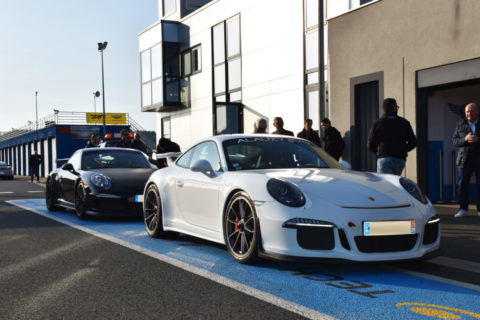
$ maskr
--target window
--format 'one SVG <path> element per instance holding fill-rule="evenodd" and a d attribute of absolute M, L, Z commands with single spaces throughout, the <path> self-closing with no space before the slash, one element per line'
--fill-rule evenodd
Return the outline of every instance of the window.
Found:
<path fill-rule="evenodd" d="M 208 141 L 200 144 L 195 147 L 194 150 L 193 156 L 191 160 L 192 165 L 195 161 L 202 160 L 207 160 L 210 164 L 213 170 L 217 171 L 220 167 L 220 160 L 216 144 L 212 141 Z"/>
<path fill-rule="evenodd" d="M 202 47 L 198 46 L 197 47 L 190 49 L 187 50 L 182 53 L 181 61 L 182 67 L 182 77 L 186 77 L 200 72 L 201 70 L 201 48 Z"/>
<path fill-rule="evenodd" d="M 176 9 L 176 0 L 163 0 L 163 16 L 164 16 L 175 11 Z"/>
<path fill-rule="evenodd" d="M 82 153 L 80 152 L 76 152 L 69 160 L 68 162 L 72 165 L 75 170 L 80 170 L 81 168 L 81 161 Z"/>
<path fill-rule="evenodd" d="M 177 165 L 184 168 L 189 168 L 190 166 L 190 160 L 192 156 L 195 149 L 194 147 L 186 152 L 180 157 L 178 161 L 176 161 L 176 165 Z"/>
<path fill-rule="evenodd" d="M 160 43 L 146 50 L 141 53 L 141 68 L 142 90 L 142 107 L 148 106 L 162 102 L 163 89 L 162 82 L 162 47 Z"/>
<path fill-rule="evenodd" d="M 212 27 L 213 55 L 213 72 L 214 84 L 213 88 L 214 102 L 215 107 L 213 111 L 216 119 L 216 124 L 214 130 L 214 134 L 222 133 L 226 132 L 235 133 L 239 132 L 240 127 L 236 125 L 232 127 L 230 124 L 236 124 L 237 121 L 230 122 L 224 120 L 230 118 L 224 103 L 241 102 L 242 98 L 242 72 L 241 49 L 241 37 L 240 16 L 237 15 Z M 241 107 L 237 111 L 241 114 Z"/>
<path fill-rule="evenodd" d="M 161 136 L 164 138 L 170 139 L 171 137 L 171 119 L 170 117 L 166 117 L 161 119 Z"/>

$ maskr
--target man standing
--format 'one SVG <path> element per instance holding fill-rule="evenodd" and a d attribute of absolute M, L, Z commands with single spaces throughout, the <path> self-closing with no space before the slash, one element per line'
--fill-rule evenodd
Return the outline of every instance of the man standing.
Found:
<path fill-rule="evenodd" d="M 252 133 L 268 133 L 266 132 L 267 126 L 267 122 L 265 119 L 261 118 L 259 118 L 254 124 L 254 132 Z"/>
<path fill-rule="evenodd" d="M 129 139 L 131 138 L 127 129 L 122 129 L 120 132 L 121 140 L 117 143 L 116 147 L 127 148 L 132 148 L 132 144 Z"/>
<path fill-rule="evenodd" d="M 284 123 L 282 118 L 280 117 L 275 117 L 273 121 L 273 125 L 276 129 L 277 130 L 271 133 L 273 134 L 293 136 L 294 136 L 294 133 L 291 131 L 285 130 L 283 126 L 284 126 Z"/>
<path fill-rule="evenodd" d="M 310 119 L 306 119 L 304 123 L 304 129 L 300 132 L 297 135 L 297 137 L 305 139 L 310 141 L 321 147 L 320 137 L 319 136 L 317 132 L 315 132 L 312 128 L 313 121 Z"/>
<path fill-rule="evenodd" d="M 90 139 L 87 144 L 85 148 L 91 148 L 98 147 L 99 145 L 99 134 L 97 133 L 93 133 L 90 135 Z"/>
<path fill-rule="evenodd" d="M 34 150 L 34 154 L 30 155 L 29 159 L 29 163 L 31 175 L 31 183 L 33 183 L 34 179 L 34 175 L 36 175 L 36 179 L 38 183 L 39 181 L 39 167 L 42 161 L 42 159 L 41 155 L 38 154 L 37 150 Z"/>
<path fill-rule="evenodd" d="M 345 146 L 344 142 L 339 131 L 335 127 L 331 126 L 331 121 L 327 118 L 321 119 L 321 127 L 324 134 L 323 138 L 325 151 L 338 161 L 342 154 Z"/>
<path fill-rule="evenodd" d="M 468 188 L 473 171 L 475 172 L 477 187 L 477 215 L 480 216 L 480 147 L 479 140 L 480 130 L 479 126 L 480 110 L 477 104 L 472 102 L 468 104 L 465 108 L 466 119 L 459 122 L 455 129 L 452 141 L 454 146 L 459 148 L 457 156 L 456 163 L 459 169 L 459 191 L 460 209 L 458 213 L 454 215 L 455 218 L 464 217 L 468 211 Z"/>
<path fill-rule="evenodd" d="M 414 149 L 417 145 L 417 140 L 409 121 L 397 115 L 399 107 L 394 98 L 388 98 L 383 101 L 382 108 L 384 113 L 382 117 L 375 121 L 372 126 L 368 139 L 368 149 L 376 154 L 377 158 L 377 173 L 388 173 L 400 175 L 405 167 L 406 160 L 408 152 Z"/>
<path fill-rule="evenodd" d="M 134 136 L 133 144 L 132 146 L 133 148 L 141 151 L 145 153 L 147 153 L 147 149 L 145 144 L 141 141 L 141 134 L 138 132 L 136 132 Z"/>

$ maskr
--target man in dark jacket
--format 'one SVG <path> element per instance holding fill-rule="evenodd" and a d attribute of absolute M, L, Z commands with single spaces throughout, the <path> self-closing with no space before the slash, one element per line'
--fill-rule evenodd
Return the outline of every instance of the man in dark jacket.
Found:
<path fill-rule="evenodd" d="M 181 151 L 179 145 L 176 143 L 166 138 L 162 137 L 161 139 L 160 137 L 157 147 L 157 153 L 177 152 L 179 152 Z"/>
<path fill-rule="evenodd" d="M 452 141 L 454 146 L 459 148 L 456 161 L 456 164 L 459 169 L 459 189 L 460 211 L 453 217 L 457 218 L 465 216 L 468 211 L 468 188 L 473 171 L 475 172 L 477 187 L 477 215 L 480 216 L 480 138 L 479 140 L 480 132 L 480 107 L 474 102 L 468 104 L 465 108 L 466 119 L 458 123 L 455 129 Z"/>
<path fill-rule="evenodd" d="M 310 119 L 306 119 L 304 123 L 304 129 L 300 132 L 297 135 L 297 137 L 305 139 L 310 141 L 321 147 L 320 137 L 319 136 L 317 132 L 312 129 L 312 127 L 313 121 Z"/>
<path fill-rule="evenodd" d="M 397 115 L 399 108 L 394 98 L 388 98 L 383 101 L 382 108 L 384 112 L 383 116 L 373 123 L 368 139 L 368 149 L 376 154 L 377 158 L 377 173 L 388 173 L 400 175 L 405 167 L 405 164 L 408 152 L 414 149 L 417 145 L 417 140 L 409 121 Z"/>
<path fill-rule="evenodd" d="M 34 174 L 36 177 L 37 182 L 39 182 L 39 167 L 42 162 L 42 156 L 38 154 L 37 149 L 36 151 L 35 149 L 34 154 L 30 155 L 29 159 L 29 163 L 31 174 L 31 183 L 33 183 L 34 179 Z"/>
<path fill-rule="evenodd" d="M 273 131 L 272 134 L 294 136 L 294 133 L 291 131 L 284 129 L 284 123 L 282 118 L 280 117 L 275 117 L 273 121 L 273 125 L 276 129 L 276 131 Z"/>
<path fill-rule="evenodd" d="M 334 158 L 338 161 L 342 154 L 345 146 L 344 142 L 339 131 L 335 127 L 331 126 L 331 121 L 327 118 L 321 119 L 321 127 L 323 131 L 324 135 L 322 139 L 323 139 L 324 143 L 324 150 L 330 154 Z"/>
<path fill-rule="evenodd" d="M 129 139 L 131 138 L 127 129 L 122 129 L 120 132 L 121 140 L 117 143 L 116 147 L 127 148 L 133 148 L 132 144 Z"/>
<path fill-rule="evenodd" d="M 87 144 L 85 148 L 91 148 L 98 147 L 99 145 L 99 134 L 97 133 L 93 133 L 90 135 L 90 139 Z"/>
<path fill-rule="evenodd" d="M 141 141 L 141 134 L 138 132 L 136 132 L 134 136 L 134 139 L 132 145 L 133 148 L 141 151 L 145 153 L 147 153 L 147 149 L 145 144 Z"/>

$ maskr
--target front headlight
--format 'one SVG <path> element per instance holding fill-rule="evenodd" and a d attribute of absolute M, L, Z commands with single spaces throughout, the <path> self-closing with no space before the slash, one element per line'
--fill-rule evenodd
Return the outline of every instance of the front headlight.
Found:
<path fill-rule="evenodd" d="M 427 204 L 427 200 L 419 188 L 414 182 L 409 179 L 401 177 L 399 181 L 403 188 L 416 199 L 421 202 L 425 204 Z"/>
<path fill-rule="evenodd" d="M 109 189 L 111 186 L 111 182 L 109 178 L 101 174 L 93 174 L 90 179 L 93 184 L 94 185 L 99 188 L 104 189 Z"/>
<path fill-rule="evenodd" d="M 267 189 L 270 195 L 275 199 L 281 203 L 287 206 L 292 207 L 302 207 L 305 203 L 305 198 L 303 194 L 299 188 L 295 185 L 289 182 L 273 178 L 267 182 Z"/>

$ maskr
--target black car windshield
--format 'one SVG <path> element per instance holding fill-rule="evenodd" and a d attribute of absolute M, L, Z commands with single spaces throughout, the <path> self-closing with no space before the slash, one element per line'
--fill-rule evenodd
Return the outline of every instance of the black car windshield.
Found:
<path fill-rule="evenodd" d="M 238 138 L 224 141 L 223 146 L 228 167 L 230 171 L 261 169 L 278 168 L 343 168 L 339 163 L 318 146 L 305 140 L 289 138 L 267 137 L 252 137 Z"/>
<path fill-rule="evenodd" d="M 82 162 L 82 169 L 86 170 L 104 168 L 152 168 L 152 167 L 147 158 L 142 152 L 138 151 L 119 149 L 115 150 L 98 149 L 84 152 Z"/>

